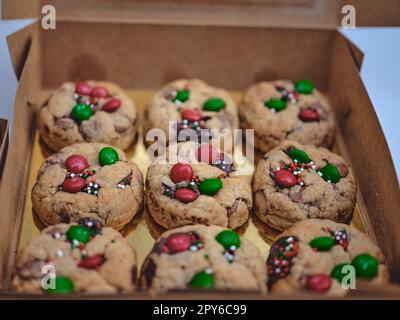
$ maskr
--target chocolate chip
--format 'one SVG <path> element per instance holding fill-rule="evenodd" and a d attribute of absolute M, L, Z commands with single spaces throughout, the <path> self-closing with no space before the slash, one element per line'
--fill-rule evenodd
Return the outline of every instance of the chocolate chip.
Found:
<path fill-rule="evenodd" d="M 73 128 L 75 125 L 75 121 L 69 118 L 60 118 L 56 120 L 56 126 L 63 130 L 67 130 Z"/>
<path fill-rule="evenodd" d="M 60 212 L 60 219 L 61 223 L 70 223 L 71 219 L 69 215 L 66 213 L 62 212 L 61 214 Z"/>
<path fill-rule="evenodd" d="M 230 217 L 237 209 L 238 205 L 238 201 L 236 200 L 235 200 L 232 206 L 227 208 L 228 217 Z"/>
<path fill-rule="evenodd" d="M 131 280 L 133 284 L 137 285 L 137 267 L 135 264 L 133 267 L 132 265 L 131 274 Z"/>
<path fill-rule="evenodd" d="M 300 188 L 295 187 L 290 189 L 288 195 L 292 201 L 296 202 L 297 203 L 301 203 L 302 201 L 302 193 L 304 189 L 305 188 L 300 187 Z"/>
<path fill-rule="evenodd" d="M 42 267 L 46 264 L 42 261 L 38 260 L 33 260 L 35 261 L 27 261 L 17 272 L 22 278 L 26 279 L 41 278 L 42 276 Z"/>
<path fill-rule="evenodd" d="M 336 166 L 338 170 L 341 177 L 343 178 L 347 176 L 349 172 L 348 167 L 343 163 L 341 163 Z"/>
<path fill-rule="evenodd" d="M 141 273 L 144 278 L 146 282 L 146 287 L 149 288 L 151 287 L 153 279 L 156 273 L 157 266 L 156 265 L 152 259 L 148 259 L 145 263 L 144 265 Z"/>
<path fill-rule="evenodd" d="M 158 254 L 159 255 L 163 252 L 163 248 L 165 244 L 165 243 L 167 240 L 167 238 L 160 238 L 159 241 L 158 241 L 154 244 L 152 252 L 154 252 Z"/>

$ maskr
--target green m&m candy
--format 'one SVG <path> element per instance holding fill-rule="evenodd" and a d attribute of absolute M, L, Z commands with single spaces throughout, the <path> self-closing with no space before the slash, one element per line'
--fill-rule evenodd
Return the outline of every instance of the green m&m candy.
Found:
<path fill-rule="evenodd" d="M 75 226 L 71 226 L 67 232 L 67 236 L 70 241 L 72 242 L 77 241 L 84 244 L 88 243 L 92 234 L 86 227 L 79 225 L 73 225 Z"/>
<path fill-rule="evenodd" d="M 287 105 L 286 101 L 285 101 L 281 99 L 269 99 L 269 100 L 265 102 L 265 106 L 272 110 L 276 111 L 277 112 L 281 111 L 285 109 L 286 109 Z"/>
<path fill-rule="evenodd" d="M 211 196 L 215 194 L 221 189 L 223 185 L 221 180 L 217 178 L 209 178 L 211 179 L 207 179 L 201 182 L 200 183 L 198 187 L 201 194 L 207 195 Z"/>
<path fill-rule="evenodd" d="M 227 250 L 232 249 L 230 248 L 235 247 L 235 250 L 239 248 L 241 243 L 239 235 L 235 232 L 231 230 L 225 230 L 218 233 L 218 234 L 215 238 L 218 243 L 219 243 Z"/>
<path fill-rule="evenodd" d="M 74 106 L 72 110 L 72 116 L 75 120 L 80 121 L 88 120 L 93 114 L 94 113 L 90 105 L 79 103 Z"/>
<path fill-rule="evenodd" d="M 350 265 L 347 263 L 341 263 L 339 264 L 338 264 L 333 268 L 331 272 L 330 277 L 335 279 L 340 283 L 342 283 L 343 278 L 348 274 L 342 272 L 343 268 L 344 267 Z"/>
<path fill-rule="evenodd" d="M 173 102 L 177 102 L 178 101 L 182 103 L 188 100 L 190 95 L 190 91 L 186 89 L 182 89 L 184 90 L 178 90 L 173 100 Z"/>
<path fill-rule="evenodd" d="M 352 260 L 352 264 L 354 267 L 356 271 L 356 276 L 362 278 L 366 279 L 370 279 L 376 276 L 378 269 L 379 264 L 376 258 L 366 253 L 365 254 L 361 254 L 357 256 Z"/>
<path fill-rule="evenodd" d="M 210 289 L 214 287 L 214 279 L 213 275 L 208 273 L 204 271 L 200 272 L 199 272 L 194 275 L 189 284 L 189 287 L 194 288 L 203 288 Z"/>
<path fill-rule="evenodd" d="M 328 164 L 323 167 L 323 168 L 319 170 L 321 173 L 324 180 L 332 183 L 336 183 L 339 182 L 340 178 L 340 174 L 338 169 L 334 166 L 330 164 Z"/>
<path fill-rule="evenodd" d="M 289 151 L 288 150 L 288 155 L 294 160 L 295 160 L 300 164 L 304 163 L 306 164 L 310 162 L 311 161 L 307 153 L 302 150 L 294 148 Z"/>
<path fill-rule="evenodd" d="M 203 109 L 207 111 L 212 111 L 217 112 L 224 108 L 225 108 L 226 105 L 224 100 L 220 98 L 209 98 L 203 105 Z"/>
<path fill-rule="evenodd" d="M 72 280 L 67 277 L 63 276 L 57 276 L 55 280 L 55 289 L 49 288 L 45 290 L 47 293 L 66 294 L 73 293 L 74 291 L 74 285 L 72 281 Z"/>
<path fill-rule="evenodd" d="M 99 153 L 99 161 L 102 166 L 109 165 L 111 165 L 119 161 L 119 156 L 117 152 L 114 148 L 110 147 L 104 147 Z"/>
<path fill-rule="evenodd" d="M 300 80 L 295 82 L 295 89 L 298 93 L 303 94 L 311 94 L 314 90 L 314 84 L 309 80 Z"/>
<path fill-rule="evenodd" d="M 313 249 L 317 249 L 319 251 L 329 251 L 336 243 L 334 239 L 330 237 L 317 237 L 313 239 L 309 244 Z"/>

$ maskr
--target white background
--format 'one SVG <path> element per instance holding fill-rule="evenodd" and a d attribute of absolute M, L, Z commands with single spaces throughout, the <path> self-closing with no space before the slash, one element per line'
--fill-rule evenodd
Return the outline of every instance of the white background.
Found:
<path fill-rule="evenodd" d="M 369 93 L 382 127 L 391 152 L 399 180 L 400 174 L 400 74 L 400 28 L 358 28 L 354 30 L 341 31 L 358 46 L 365 54 L 363 66 L 361 72 L 361 76 Z M 15 31 L 30 23 L 32 20 L 21 20 L 17 21 L 0 21 L 0 118 L 5 118 L 12 122 L 13 113 L 12 112 L 17 82 L 9 56 L 6 40 L 6 36 Z"/>

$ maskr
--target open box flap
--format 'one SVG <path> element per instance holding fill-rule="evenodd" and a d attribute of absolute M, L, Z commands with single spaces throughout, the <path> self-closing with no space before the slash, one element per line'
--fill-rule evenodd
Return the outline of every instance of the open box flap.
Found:
<path fill-rule="evenodd" d="M 400 2 L 395 0 L 290 0 L 152 0 L 32 0 L 3 0 L 3 19 L 16 19 L 32 17 L 37 17 L 41 14 L 39 8 L 46 4 L 53 4 L 56 9 L 57 19 L 68 19 L 84 21 L 106 22 L 124 22 L 188 24 L 206 24 L 217 25 L 293 27 L 328 28 L 333 29 L 340 25 L 343 15 L 340 9 L 345 5 L 350 4 L 355 6 L 357 14 L 357 26 L 387 26 L 400 25 Z"/>

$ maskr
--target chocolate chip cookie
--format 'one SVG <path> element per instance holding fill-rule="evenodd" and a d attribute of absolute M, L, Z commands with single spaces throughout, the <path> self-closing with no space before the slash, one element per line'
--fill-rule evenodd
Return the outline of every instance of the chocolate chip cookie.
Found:
<path fill-rule="evenodd" d="M 57 293 L 61 294 L 76 293 L 118 293 L 136 290 L 137 274 L 136 255 L 135 251 L 120 233 L 109 227 L 103 227 L 99 220 L 88 218 L 80 219 L 78 224 L 58 224 L 44 229 L 41 234 L 35 237 L 23 248 L 18 257 L 12 283 L 13 287 L 16 291 L 34 293 Z M 55 274 L 55 278 L 50 276 L 49 272 Z"/>
<path fill-rule="evenodd" d="M 247 222 L 252 203 L 251 187 L 244 177 L 234 175 L 235 165 L 227 155 L 218 151 L 212 144 L 206 144 L 200 145 L 196 143 L 187 142 L 178 144 L 177 150 L 179 155 L 192 153 L 193 157 L 178 157 L 176 162 L 169 161 L 165 163 L 153 163 L 148 169 L 146 181 L 146 202 L 148 210 L 156 222 L 165 228 L 170 229 L 189 224 L 217 225 L 232 228 L 236 228 Z"/>
<path fill-rule="evenodd" d="M 281 143 L 283 140 L 288 139 L 305 144 L 311 144 L 319 146 L 330 147 L 332 144 L 334 136 L 334 116 L 328 101 L 324 95 L 314 87 L 314 84 L 308 80 L 293 81 L 279 80 L 277 81 L 257 83 L 248 88 L 244 95 L 239 111 L 241 128 L 246 129 L 254 129 L 254 141 L 256 149 L 263 153 L 267 152 Z"/>
<path fill-rule="evenodd" d="M 39 111 L 38 120 L 38 125 L 42 140 L 53 151 L 57 151 L 64 147 L 75 143 L 84 142 L 99 142 L 114 145 L 122 149 L 126 149 L 134 142 L 137 132 L 137 111 L 134 104 L 122 90 L 120 87 L 113 83 L 100 81 L 84 81 L 76 83 L 67 82 L 53 92 Z"/>
<path fill-rule="evenodd" d="M 233 130 L 238 128 L 238 122 L 237 107 L 235 102 L 227 91 L 211 86 L 200 80 L 196 79 L 180 79 L 165 85 L 162 89 L 155 94 L 148 105 L 145 113 L 144 130 L 145 143 L 149 145 L 152 141 L 146 141 L 146 135 L 150 129 L 159 128 L 165 133 L 169 143 L 169 134 L 177 136 L 179 140 L 175 138 L 174 142 L 179 141 L 187 141 L 186 136 L 195 137 L 199 141 L 208 142 L 208 137 L 214 140 L 223 139 L 225 145 L 230 149 L 232 144 Z M 174 122 L 170 128 L 170 121 Z"/>
<path fill-rule="evenodd" d="M 252 183 L 254 195 L 255 212 L 260 219 L 272 227 L 281 231 L 286 229 L 296 222 L 312 218 L 330 219 L 337 222 L 350 223 L 355 205 L 357 186 L 351 167 L 343 158 L 322 147 L 317 147 L 310 145 L 303 145 L 297 142 L 287 141 L 265 154 L 256 167 Z"/>
<path fill-rule="evenodd" d="M 271 247 L 267 261 L 268 269 L 268 286 L 272 293 L 287 293 L 300 292 L 323 293 L 331 295 L 344 295 L 351 284 L 351 279 L 356 279 L 353 283 L 357 288 L 357 280 L 364 280 L 379 284 L 385 284 L 389 282 L 389 276 L 383 255 L 377 245 L 365 234 L 353 227 L 328 220 L 312 219 L 297 223 L 280 235 L 275 241 Z"/>
<path fill-rule="evenodd" d="M 99 219 L 105 225 L 119 230 L 126 224 L 140 211 L 143 201 L 143 179 L 142 174 L 137 165 L 127 159 L 123 151 L 104 144 L 92 143 L 81 143 L 72 145 L 64 148 L 44 161 L 38 173 L 36 182 L 32 191 L 32 197 L 33 209 L 46 225 L 75 222 L 81 218 L 88 217 Z"/>
<path fill-rule="evenodd" d="M 267 274 L 262 256 L 257 247 L 249 240 L 240 238 L 236 232 L 216 226 L 193 225 L 179 228 L 163 233 L 155 244 L 153 249 L 146 259 L 141 269 L 140 284 L 141 288 L 149 290 L 153 293 L 162 293 L 175 289 L 213 289 L 254 291 L 266 293 L 266 286 Z"/>

